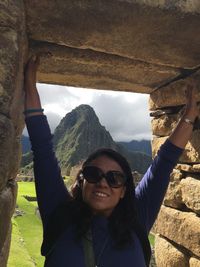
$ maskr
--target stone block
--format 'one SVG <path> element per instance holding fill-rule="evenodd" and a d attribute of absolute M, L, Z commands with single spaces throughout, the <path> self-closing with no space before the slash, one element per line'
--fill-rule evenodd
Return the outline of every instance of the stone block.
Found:
<path fill-rule="evenodd" d="M 158 90 L 156 90 L 152 93 L 151 93 L 149 101 L 149 108 L 150 110 L 154 110 L 159 109 L 165 107 L 170 107 L 175 106 L 182 105 L 186 103 L 186 98 L 185 93 L 186 85 L 191 82 L 195 82 L 197 91 L 196 98 L 197 101 L 200 101 L 200 70 L 199 70 L 189 78 L 186 79 L 182 79 L 176 82 L 174 82 L 167 86 Z"/>
<path fill-rule="evenodd" d="M 3 267 L 7 267 L 7 262 L 10 248 L 11 238 L 11 225 L 10 223 L 9 227 L 5 241 L 2 248 L 1 247 L 0 254 L 0 264 L 1 264 L 0 266 Z"/>
<path fill-rule="evenodd" d="M 0 46 L 0 112 L 4 114 L 9 113 L 10 106 L 12 97 L 13 92 L 14 94 L 15 84 L 15 76 L 17 69 L 18 62 L 17 61 L 18 48 L 17 33 L 12 29 L 4 28 L 0 28 L 1 43 Z"/>
<path fill-rule="evenodd" d="M 198 257 L 200 257 L 200 218 L 193 213 L 191 212 L 185 212 L 179 211 L 175 209 L 163 206 L 162 206 L 154 227 L 155 231 L 161 235 L 174 242 L 184 247 L 192 253 Z"/>
<path fill-rule="evenodd" d="M 177 72 L 167 67 L 152 65 L 148 63 L 115 55 L 107 54 L 97 51 L 78 49 L 66 47 L 62 45 L 51 44 L 39 42 L 32 42 L 31 48 L 34 53 L 41 53 L 41 63 L 38 74 L 38 79 L 40 82 L 72 86 L 77 87 L 81 87 L 101 89 L 107 89 L 129 91 L 144 93 L 151 93 L 153 84 L 159 84 L 164 80 L 168 79 L 177 75 Z M 50 56 L 46 56 L 47 50 Z"/>
<path fill-rule="evenodd" d="M 200 130 L 197 130 L 193 132 L 191 137 L 185 148 L 185 149 L 179 160 L 180 163 L 199 163 L 200 161 L 200 141 L 199 143 L 200 137 Z M 152 141 L 152 153 L 153 157 L 155 156 L 159 149 L 161 145 L 162 144 L 164 143 L 167 138 L 168 137 L 154 137 Z"/>
<path fill-rule="evenodd" d="M 189 260 L 187 256 L 181 251 L 171 243 L 165 239 L 157 235 L 156 234 L 155 243 L 155 255 L 156 263 L 158 267 L 189 267 Z"/>
<path fill-rule="evenodd" d="M 15 136 L 15 132 L 14 127 L 11 121 L 5 116 L 0 115 L 0 192 L 1 192 L 7 183 L 7 180 L 10 179 L 11 169 L 11 165 L 16 164 L 14 163 L 13 163 L 11 159 L 16 152 L 17 151 L 13 151 L 13 143 Z"/>
<path fill-rule="evenodd" d="M 10 227 L 10 223 L 12 215 L 13 214 L 16 203 L 17 185 L 13 180 L 8 183 L 6 188 L 2 191 L 0 193 L 0 252 L 3 247 L 8 235 Z"/>
<path fill-rule="evenodd" d="M 158 136 L 169 136 L 172 131 L 176 126 L 178 121 L 178 115 L 176 114 L 172 114 L 174 115 L 162 115 L 161 117 L 153 118 L 151 121 L 152 134 Z"/>
<path fill-rule="evenodd" d="M 11 0 L 7 0 L 5 1 L 1 1 L 0 4 L 0 11 L 1 9 L 0 16 L 0 28 L 8 28 L 12 29 L 16 31 L 20 31 L 22 26 L 22 22 L 24 15 L 22 11 L 23 7 L 23 0 L 17 0 L 19 1 Z"/>
<path fill-rule="evenodd" d="M 189 267 L 200 267 L 200 259 L 199 259 L 192 257 L 191 257 L 189 261 Z"/>
<path fill-rule="evenodd" d="M 26 0 L 25 2 L 27 14 L 27 27 L 30 38 L 35 40 L 46 41 L 70 47 L 75 47 L 81 49 L 89 49 L 139 60 L 164 65 L 188 68 L 192 68 L 199 65 L 200 59 L 199 51 L 200 43 L 200 38 L 199 33 L 200 23 L 198 10 L 199 10 L 198 4 L 192 3 L 197 1 L 191 0 L 192 4 L 187 3 L 187 7 L 183 8 L 184 4 L 179 5 L 180 1 L 170 1 L 170 4 L 166 4 L 166 1 L 113 0 L 109 1 L 102 0 L 92 1 L 83 0 L 79 1 L 60 0 L 58 5 L 56 1 L 52 1 Z M 192 13 L 188 6 L 192 6 L 194 11 Z"/>
<path fill-rule="evenodd" d="M 180 189 L 181 193 L 182 201 L 188 208 L 192 210 L 196 213 L 200 215 L 200 180 L 195 179 L 190 177 L 185 178 L 187 179 L 182 179 L 180 183 Z"/>
<path fill-rule="evenodd" d="M 200 173 L 200 164 L 189 164 L 191 165 L 187 164 L 177 164 L 176 167 L 177 169 L 183 171 L 183 172 L 196 173 Z"/>
<path fill-rule="evenodd" d="M 183 177 L 183 175 L 181 171 L 177 169 L 174 169 L 170 176 L 170 180 L 171 182 L 176 181 L 180 181 Z"/>
<path fill-rule="evenodd" d="M 164 205 L 167 206 L 174 208 L 181 208 L 183 206 L 182 202 L 180 186 L 180 181 L 176 181 L 178 180 L 174 181 L 171 181 L 169 184 L 164 200 Z"/>

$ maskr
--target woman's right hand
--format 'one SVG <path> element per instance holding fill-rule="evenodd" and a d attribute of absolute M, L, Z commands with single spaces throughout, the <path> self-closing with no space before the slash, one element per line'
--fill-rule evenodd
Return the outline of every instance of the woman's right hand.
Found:
<path fill-rule="evenodd" d="M 38 54 L 37 56 L 32 56 L 28 61 L 26 65 L 24 75 L 25 75 L 24 80 L 24 85 L 25 97 L 24 108 L 25 110 L 32 109 L 40 109 L 41 111 L 37 112 L 30 113 L 27 115 L 26 116 L 38 115 L 42 114 L 41 105 L 39 94 L 36 87 L 36 76 L 40 61 Z"/>
<path fill-rule="evenodd" d="M 40 59 L 38 55 L 33 55 L 28 61 L 26 65 L 25 70 L 24 84 L 25 90 L 26 90 L 37 87 L 36 86 L 36 77 L 38 68 L 40 63 Z"/>

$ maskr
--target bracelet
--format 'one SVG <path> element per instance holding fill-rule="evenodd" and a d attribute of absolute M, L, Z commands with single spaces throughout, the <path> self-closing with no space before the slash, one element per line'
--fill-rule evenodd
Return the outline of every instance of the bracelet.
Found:
<path fill-rule="evenodd" d="M 183 121 L 193 126 L 194 126 L 194 121 L 193 121 L 188 118 L 184 118 Z"/>
<path fill-rule="evenodd" d="M 28 109 L 24 110 L 23 114 L 26 115 L 32 113 L 42 112 L 45 110 L 41 108 L 36 109 L 38 108 L 33 109 L 35 108 L 31 109 Z"/>

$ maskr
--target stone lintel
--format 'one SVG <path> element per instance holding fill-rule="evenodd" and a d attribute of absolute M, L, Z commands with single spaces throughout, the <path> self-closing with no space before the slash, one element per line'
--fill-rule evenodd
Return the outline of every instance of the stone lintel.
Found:
<path fill-rule="evenodd" d="M 54 84 L 65 85 L 69 86 L 111 90 L 125 91 L 143 93 L 151 93 L 155 84 L 159 84 L 166 80 L 170 79 L 178 75 L 178 71 L 175 69 L 126 58 L 120 56 L 103 53 L 85 49 L 78 49 L 52 44 L 45 42 L 32 42 L 31 49 L 33 53 L 39 53 L 41 56 L 41 64 L 39 69 L 38 78 L 39 82 Z"/>
<path fill-rule="evenodd" d="M 47 42 L 83 49 L 90 49 L 120 56 L 158 64 L 181 68 L 193 68 L 200 65 L 200 55 L 199 51 L 200 43 L 200 36 L 199 34 L 200 22 L 199 6 L 195 0 L 187 1 L 187 5 L 177 3 L 178 1 L 171 1 L 170 4 L 162 4 L 170 1 L 130 1 L 114 0 L 109 1 L 101 0 L 94 1 L 82 0 L 78 1 L 60 0 L 59 4 L 55 1 L 25 0 L 27 19 L 27 26 L 29 37 L 37 41 L 49 41 Z"/>

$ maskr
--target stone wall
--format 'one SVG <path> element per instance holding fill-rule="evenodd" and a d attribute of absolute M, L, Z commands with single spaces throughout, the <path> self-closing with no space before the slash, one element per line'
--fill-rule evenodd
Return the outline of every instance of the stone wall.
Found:
<path fill-rule="evenodd" d="M 199 122 L 197 121 L 191 138 L 187 145 L 185 150 L 171 176 L 171 180 L 169 185 L 168 190 L 154 228 L 157 234 L 155 245 L 155 252 L 156 262 L 158 267 L 185 267 L 200 266 L 200 163 L 200 131 Z M 150 96 L 150 108 L 152 112 L 152 129 L 154 137 L 152 143 L 154 156 L 160 146 L 166 139 L 177 123 L 183 111 L 183 104 L 186 102 L 184 93 L 186 81 L 182 80 L 161 89 L 154 91 Z M 200 102 L 200 85 L 198 82 L 196 99 Z M 198 81 L 200 72 L 197 72 L 192 78 Z"/>
<path fill-rule="evenodd" d="M 0 266 L 5 267 L 7 263 L 7 259 L 9 251 L 11 230 L 11 226 L 10 222 L 15 207 L 17 187 L 15 180 L 19 164 L 20 156 L 20 142 L 23 123 L 22 113 L 23 105 L 23 69 L 25 54 L 27 50 L 27 43 L 25 33 L 24 9 L 22 0 L 10 0 L 6 1 L 0 1 Z"/>

